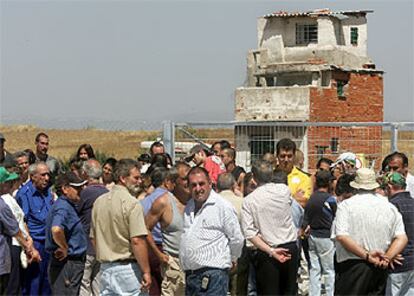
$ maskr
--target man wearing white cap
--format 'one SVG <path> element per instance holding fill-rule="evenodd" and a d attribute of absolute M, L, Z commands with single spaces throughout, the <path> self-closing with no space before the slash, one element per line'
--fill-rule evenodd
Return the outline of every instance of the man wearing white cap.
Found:
<path fill-rule="evenodd" d="M 335 285 L 335 295 L 384 295 L 388 273 L 386 269 L 391 261 L 402 251 L 407 243 L 407 239 L 402 218 L 396 207 L 384 199 L 375 196 L 375 189 L 379 187 L 373 169 L 362 168 L 357 171 L 355 180 L 350 183 L 352 187 L 358 190 L 357 194 L 339 204 L 335 220 L 334 236 L 336 240 L 336 247 L 337 263 Z"/>
<path fill-rule="evenodd" d="M 355 174 L 355 171 L 361 167 L 361 163 L 360 161 L 354 153 L 350 152 L 345 152 L 341 154 L 331 166 L 331 167 L 335 167 L 339 172 L 341 175 L 346 174 Z"/>

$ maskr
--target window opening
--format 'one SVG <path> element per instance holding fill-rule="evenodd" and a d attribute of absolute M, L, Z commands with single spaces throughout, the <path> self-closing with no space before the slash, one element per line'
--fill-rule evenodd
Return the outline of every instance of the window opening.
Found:
<path fill-rule="evenodd" d="M 305 45 L 311 43 L 317 43 L 318 39 L 318 28 L 317 24 L 296 24 L 296 44 L 301 45 Z"/>
<path fill-rule="evenodd" d="M 358 45 L 358 28 L 356 27 L 351 27 L 351 44 L 354 45 Z"/>

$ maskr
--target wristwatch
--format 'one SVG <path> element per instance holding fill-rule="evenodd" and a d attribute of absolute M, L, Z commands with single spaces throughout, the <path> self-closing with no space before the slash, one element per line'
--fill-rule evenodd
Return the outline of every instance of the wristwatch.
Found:
<path fill-rule="evenodd" d="M 369 251 L 366 251 L 366 253 L 365 260 L 368 261 L 369 261 L 369 257 L 370 255 Z"/>
<path fill-rule="evenodd" d="M 273 253 L 275 249 L 272 247 L 271 246 L 268 253 L 269 255 L 269 257 L 273 257 Z"/>

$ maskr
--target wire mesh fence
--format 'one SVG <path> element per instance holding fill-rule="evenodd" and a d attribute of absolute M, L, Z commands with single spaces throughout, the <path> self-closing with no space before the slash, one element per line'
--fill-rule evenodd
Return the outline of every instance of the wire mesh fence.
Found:
<path fill-rule="evenodd" d="M 169 153 L 176 159 L 183 157 L 197 143 L 203 143 L 210 148 L 215 141 L 227 140 L 236 148 L 237 154 L 236 163 L 249 170 L 254 161 L 267 153 L 275 154 L 277 142 L 282 138 L 287 137 L 295 141 L 298 148 L 304 152 L 304 169 L 311 172 L 315 167 L 317 160 L 323 156 L 334 160 L 343 152 L 351 151 L 356 153 L 364 166 L 372 166 L 378 170 L 383 158 L 391 152 L 396 150 L 406 153 L 409 159 L 409 168 L 414 174 L 414 122 L 349 122 L 323 123 L 301 122 L 190 122 L 179 123 L 167 121 L 156 125 L 129 126 L 128 130 L 123 129 L 115 130 L 97 129 L 90 127 L 79 129 L 45 129 L 27 125 L 1 126 L 1 131 L 7 139 L 6 144 L 6 149 L 12 152 L 34 147 L 34 137 L 39 132 L 46 132 L 50 137 L 50 155 L 63 159 L 68 159 L 73 155 L 80 144 L 89 143 L 98 151 L 110 156 L 118 158 L 128 157 L 135 158 L 141 153 L 147 152 L 153 141 L 162 139 Z"/>
<path fill-rule="evenodd" d="M 249 170 L 253 162 L 267 153 L 275 154 L 277 142 L 283 138 L 291 138 L 304 154 L 304 169 L 310 171 L 314 170 L 317 162 L 322 156 L 334 160 L 343 152 L 354 152 L 364 167 L 380 168 L 382 160 L 389 153 L 396 150 L 406 153 L 409 158 L 410 169 L 414 163 L 414 122 L 403 123 L 389 122 L 344 122 L 326 123 L 304 122 L 254 122 L 178 123 L 165 122 L 164 127 L 164 141 L 168 144 L 171 152 L 178 159 L 187 153 L 195 143 L 202 143 L 209 147 L 216 142 L 224 139 L 229 141 L 235 148 L 237 152 L 236 163 Z"/>

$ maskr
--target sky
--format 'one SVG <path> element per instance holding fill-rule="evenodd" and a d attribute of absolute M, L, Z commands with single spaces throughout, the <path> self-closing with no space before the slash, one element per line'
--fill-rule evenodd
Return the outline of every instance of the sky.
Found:
<path fill-rule="evenodd" d="M 245 83 L 247 51 L 257 48 L 257 17 L 280 10 L 293 11 L 305 11 L 318 8 L 329 8 L 333 10 L 373 9 L 374 13 L 368 14 L 368 53 L 378 68 L 384 70 L 384 117 L 386 121 L 414 121 L 414 61 L 413 57 L 414 47 L 414 6 L 412 0 L 362 1 L 263 1 L 258 0 L 228 1 L 114 1 L 40 1 L 0 0 L 0 124 L 36 124 L 44 127 L 73 128 L 97 127 L 134 129 L 134 127 L 151 128 L 157 127 L 162 120 L 184 121 L 226 121 L 234 119 L 234 90 Z"/>

